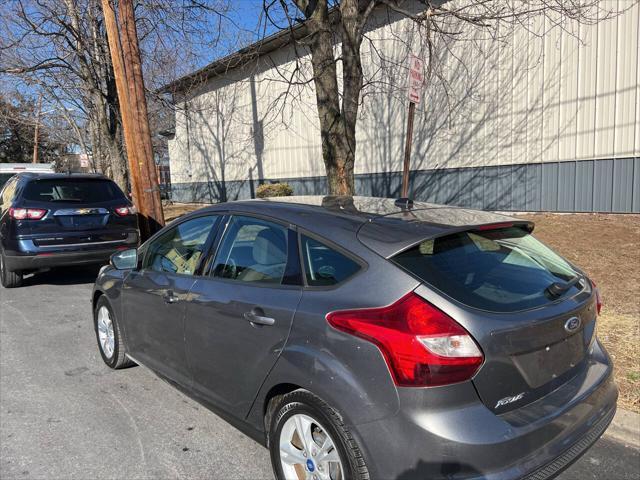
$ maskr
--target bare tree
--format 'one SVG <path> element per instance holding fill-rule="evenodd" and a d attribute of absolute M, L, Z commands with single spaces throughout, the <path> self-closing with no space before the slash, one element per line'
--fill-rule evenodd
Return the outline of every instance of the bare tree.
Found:
<path fill-rule="evenodd" d="M 43 162 L 51 162 L 67 152 L 67 148 L 71 142 L 68 136 L 60 135 L 61 131 L 55 123 L 60 120 L 58 112 L 47 112 L 38 119 L 38 108 L 36 103 L 17 93 L 6 95 L 0 93 L 0 163 L 8 162 L 15 163 L 31 162 L 34 148 L 36 120 L 39 126 L 38 143 L 39 156 Z"/>
<path fill-rule="evenodd" d="M 413 51 L 424 57 L 426 66 L 425 78 L 427 82 L 438 82 L 442 95 L 449 97 L 452 93 L 450 86 L 451 82 L 441 58 L 443 54 L 460 62 L 463 68 L 469 68 L 464 59 L 455 55 L 453 47 L 456 42 L 467 42 L 477 49 L 481 38 L 501 41 L 513 28 L 527 28 L 542 18 L 550 19 L 551 28 L 565 28 L 577 24 L 590 24 L 612 17 L 616 12 L 605 11 L 598 0 L 532 0 L 528 1 L 496 0 L 469 1 L 425 0 L 263 0 L 265 17 L 270 26 L 290 31 L 294 49 L 299 58 L 311 55 L 312 76 L 301 81 L 298 74 L 304 70 L 297 64 L 294 75 L 283 71 L 281 78 L 294 84 L 314 83 L 317 111 L 319 119 L 322 150 L 330 194 L 345 195 L 354 193 L 354 167 L 356 159 L 356 129 L 358 113 L 368 89 L 373 88 L 375 83 L 386 83 L 385 88 L 403 88 L 397 81 L 397 75 L 381 76 L 379 70 L 406 69 L 401 57 L 387 58 L 370 40 L 367 50 L 369 56 L 378 58 L 379 69 L 371 68 L 366 72 L 362 63 L 363 42 L 367 41 L 373 11 L 386 10 L 388 16 L 404 19 L 412 25 L 412 33 L 399 40 L 405 44 L 407 53 Z M 456 108 L 456 99 L 452 98 L 446 101 L 450 109 Z M 536 30 L 537 35 L 545 34 Z"/>
<path fill-rule="evenodd" d="M 90 155 L 97 170 L 109 175 L 125 190 L 128 186 L 127 165 L 123 143 L 120 115 L 114 77 L 99 0 L 18 0 L 0 5 L 0 75 L 11 77 L 14 85 L 26 91 L 37 89 L 44 92 L 46 103 L 62 108 L 67 126 L 77 137 L 77 144 Z M 144 66 L 152 78 L 147 83 L 149 91 L 166 80 L 197 66 L 199 50 L 205 46 L 215 46 L 221 31 L 221 20 L 227 2 L 220 0 L 186 0 L 178 3 L 168 0 L 148 0 L 138 4 L 136 13 Z"/>

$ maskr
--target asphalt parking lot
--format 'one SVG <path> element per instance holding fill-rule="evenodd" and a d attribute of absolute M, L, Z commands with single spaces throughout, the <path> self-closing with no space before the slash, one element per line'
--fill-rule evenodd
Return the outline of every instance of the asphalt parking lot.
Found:
<path fill-rule="evenodd" d="M 0 289 L 0 479 L 176 479 L 273 479 L 267 450 L 254 442 L 213 414 L 160 380 L 142 366 L 113 372 L 102 363 L 95 342 L 89 300 L 96 269 L 54 270 L 28 279 L 25 287 L 12 290 Z M 605 436 L 578 462 L 558 478 L 562 480 L 606 479 L 640 479 L 640 452 Z"/>

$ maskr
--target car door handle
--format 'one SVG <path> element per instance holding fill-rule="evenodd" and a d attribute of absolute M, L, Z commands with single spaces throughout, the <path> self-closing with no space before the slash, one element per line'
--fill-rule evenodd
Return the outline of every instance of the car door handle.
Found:
<path fill-rule="evenodd" d="M 179 301 L 179 297 L 178 297 L 171 291 L 169 291 L 162 295 L 162 297 L 165 303 L 170 304 L 171 304 L 175 303 Z"/>
<path fill-rule="evenodd" d="M 274 325 L 275 319 L 273 318 L 259 315 L 252 311 L 250 312 L 245 312 L 243 315 L 245 319 L 254 325 L 264 325 L 269 326 Z"/>

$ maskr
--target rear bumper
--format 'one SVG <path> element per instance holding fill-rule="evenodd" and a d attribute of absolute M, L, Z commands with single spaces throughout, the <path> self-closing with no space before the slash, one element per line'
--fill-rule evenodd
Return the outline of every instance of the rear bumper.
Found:
<path fill-rule="evenodd" d="M 6 264 L 7 269 L 11 271 L 18 271 L 35 270 L 52 267 L 107 263 L 113 253 L 124 248 L 136 248 L 138 244 L 138 235 L 136 231 L 131 231 L 121 240 L 113 241 L 52 246 L 37 246 L 32 239 L 20 239 L 16 241 L 12 248 L 4 248 Z"/>
<path fill-rule="evenodd" d="M 69 253 L 63 252 L 49 252 L 35 255 L 13 256 L 5 256 L 8 271 L 24 271 L 63 266 L 86 265 L 104 263 L 108 263 L 110 256 L 118 249 L 106 249 L 87 251 Z"/>
<path fill-rule="evenodd" d="M 393 417 L 353 427 L 353 432 L 363 447 L 365 458 L 372 478 L 486 479 L 493 480 L 544 480 L 553 478 L 579 458 L 605 432 L 615 413 L 618 392 L 612 378 L 612 369 L 606 354 L 599 346 L 595 346 L 588 368 L 562 387 L 536 402 L 502 415 L 496 415 L 479 402 L 470 381 L 453 389 L 429 392 L 400 389 L 400 412 Z"/>

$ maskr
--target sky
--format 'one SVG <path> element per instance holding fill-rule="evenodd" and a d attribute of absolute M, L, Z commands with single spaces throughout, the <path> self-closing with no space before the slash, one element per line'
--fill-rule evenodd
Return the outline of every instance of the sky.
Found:
<path fill-rule="evenodd" d="M 144 78 L 148 88 L 155 89 L 181 76 L 188 74 L 275 32 L 277 28 L 265 19 L 263 0 L 203 0 L 203 4 L 209 5 L 221 12 L 219 17 L 213 12 L 201 17 L 201 26 L 193 37 L 193 42 L 184 43 L 184 58 L 179 58 L 173 67 L 165 70 L 167 75 L 154 76 L 152 72 L 147 72 L 153 78 Z M 9 94 L 13 92 L 19 93 L 36 102 L 39 97 L 41 89 L 37 86 L 21 80 L 9 74 L 0 74 L 0 91 Z M 0 22 L 0 37 L 7 37 L 7 42 L 20 37 L 21 30 L 17 30 L 12 19 L 16 12 L 14 0 L 4 3 L 0 0 L 0 13 L 5 16 Z M 41 121 L 45 122 L 49 117 L 60 116 L 57 112 L 59 106 L 54 99 L 43 98 L 42 112 L 54 112 L 43 116 Z M 39 18 L 32 12 L 38 12 L 36 0 L 27 0 L 24 4 L 28 14 L 34 18 Z M 65 108 L 72 117 L 79 111 L 72 102 L 62 99 Z M 273 18 L 282 18 L 282 10 L 278 11 L 280 3 L 276 0 L 272 13 Z M 47 45 L 38 46 L 43 52 L 44 58 L 48 56 Z M 2 35 L 3 27 L 8 34 Z M 266 0 L 267 4 L 274 0 Z M 219 32 L 217 26 L 222 26 Z M 287 24 L 282 22 L 283 27 Z"/>
<path fill-rule="evenodd" d="M 219 1 L 221 6 L 219 17 L 212 13 L 208 20 L 211 27 L 211 32 L 204 31 L 199 41 L 184 47 L 189 50 L 189 61 L 185 61 L 180 70 L 173 79 L 187 75 L 225 56 L 235 52 L 272 34 L 287 26 L 285 16 L 278 0 L 209 0 L 210 4 Z M 265 14 L 264 3 L 271 3 L 269 20 Z M 217 31 L 218 21 L 220 22 L 221 33 Z M 278 22 L 277 26 L 272 23 Z"/>
<path fill-rule="evenodd" d="M 200 65 L 200 67 L 212 62 L 217 59 L 223 56 L 236 51 L 248 45 L 257 41 L 265 36 L 275 32 L 277 29 L 267 21 L 264 14 L 264 9 L 263 0 L 236 0 L 229 3 L 230 9 L 222 23 L 228 31 L 228 37 L 221 41 L 218 49 L 208 52 L 203 52 L 202 58 L 204 63 Z M 281 11 L 276 11 L 274 6 L 273 16 L 277 18 L 281 13 Z M 204 60 L 209 56 L 209 60 Z"/>

